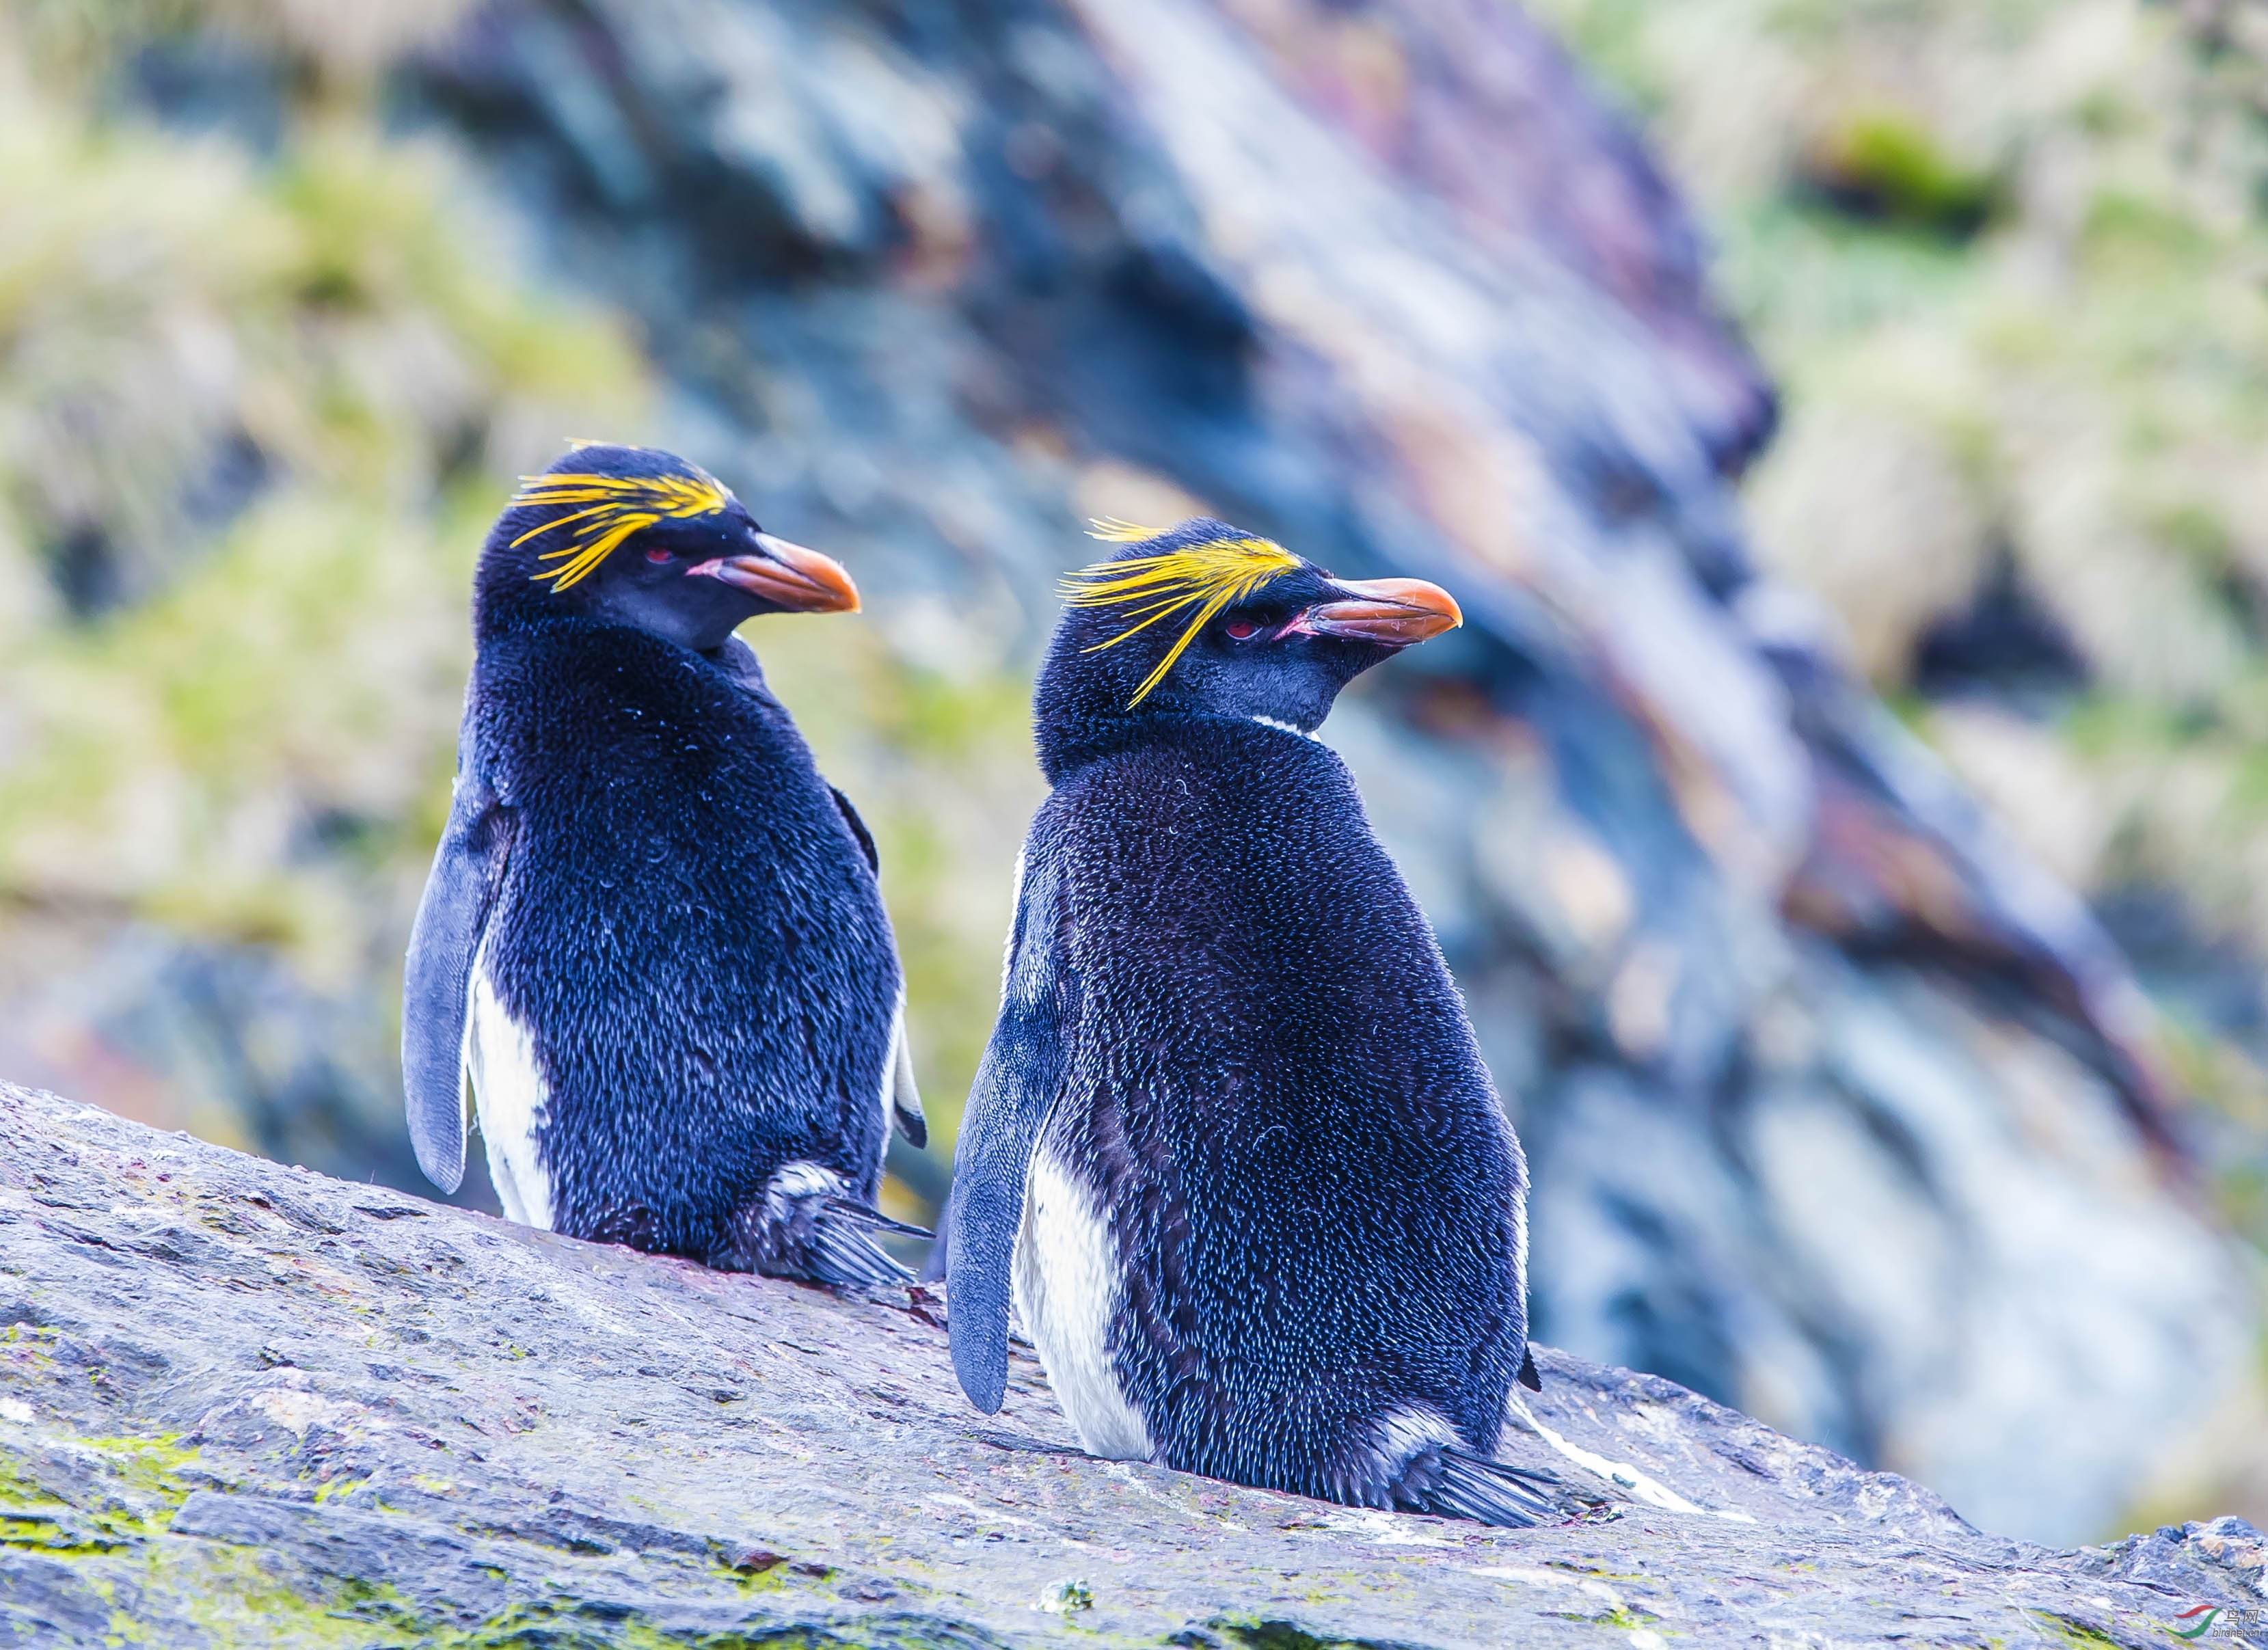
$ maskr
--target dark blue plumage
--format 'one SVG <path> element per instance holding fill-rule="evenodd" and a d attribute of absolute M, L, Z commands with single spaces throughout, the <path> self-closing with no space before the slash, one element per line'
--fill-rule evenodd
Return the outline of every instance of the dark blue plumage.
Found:
<path fill-rule="evenodd" d="M 1136 542 L 1085 582 L 1089 592 L 1134 578 L 1130 600 L 1074 605 L 1057 630 L 1035 695 L 1040 759 L 1054 787 L 1027 839 L 1002 1012 L 964 1121 L 947 1222 L 953 1352 L 966 1391 L 985 1411 L 1000 1403 L 1011 1293 L 1088 1448 L 1345 1503 L 1532 1523 L 1553 1505 L 1534 1480 L 1487 1459 L 1525 1358 L 1523 1162 L 1431 931 L 1368 826 L 1351 779 L 1336 755 L 1307 736 L 1345 681 L 1395 650 L 1455 622 L 1446 594 L 1414 581 L 1346 584 L 1270 547 L 1224 557 L 1203 546 L 1260 543 L 1216 521 Z M 1132 636 L 1128 627 L 1180 593 L 1230 596 L 1192 602 Z M 1154 674 L 1192 619 L 1197 630 L 1162 677 Z"/>
<path fill-rule="evenodd" d="M 490 534 L 475 581 L 475 661 L 468 688 L 455 800 L 409 948 L 403 1051 L 413 1136 L 428 1174 L 452 1188 L 462 1170 L 465 1090 L 477 1100 L 492 1172 L 509 1214 L 563 1232 L 740 1267 L 846 1282 L 884 1282 L 898 1272 L 868 1235 L 894 1099 L 910 1133 L 920 1119 L 902 1057 L 900 972 L 864 825 L 819 775 L 805 742 L 732 628 L 756 612 L 854 608 L 849 580 L 832 563 L 762 534 L 732 496 L 682 461 L 637 448 L 582 447 L 532 482 Z"/>

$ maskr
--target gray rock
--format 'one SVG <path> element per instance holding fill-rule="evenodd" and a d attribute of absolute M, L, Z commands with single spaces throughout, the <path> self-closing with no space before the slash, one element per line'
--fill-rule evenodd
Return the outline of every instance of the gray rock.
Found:
<path fill-rule="evenodd" d="M 1027 1352 L 1016 1353 L 1002 1414 L 976 1416 L 954 1387 L 936 1303 L 918 1293 L 865 1300 L 578 1242 L 241 1155 L 29 1090 L 0 1089 L 0 1639 L 32 1645 L 727 1646 L 781 1643 L 951 1646 L 1079 1640 L 1299 1650 L 1315 1646 L 1628 1642 L 2154 1644 L 2175 1612 L 2198 1605 L 2267 1608 L 2262 1537 L 2234 1519 L 2064 1553 L 1980 1534 L 1927 1490 L 1790 1440 L 1660 1379 L 1542 1352 L 1544 1389 L 1516 1410 L 1505 1455 L 1555 1470 L 1605 1504 L 1591 1521 L 1523 1532 L 1335 1506 L 1081 1455 Z"/>

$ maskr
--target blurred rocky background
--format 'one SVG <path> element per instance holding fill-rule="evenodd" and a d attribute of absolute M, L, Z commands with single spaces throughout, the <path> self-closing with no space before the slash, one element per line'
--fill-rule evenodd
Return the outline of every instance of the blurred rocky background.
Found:
<path fill-rule="evenodd" d="M 2268 1504 L 2261 1256 L 2268 1238 L 2268 14 L 2233 0 L 0 0 L 0 1072 L 285 1160 L 422 1191 L 399 1116 L 399 954 L 448 793 L 472 549 L 513 477 L 583 435 L 670 444 L 734 483 L 769 527 L 842 556 L 869 597 L 863 620 L 760 622 L 749 639 L 880 843 L 931 1114 L 945 1143 L 991 1019 L 1016 843 L 1042 786 L 1027 752 L 1027 677 L 1087 515 L 1227 514 L 1352 576 L 1407 571 L 1451 586 L 1472 622 L 1362 683 L 1329 726 L 1441 935 L 1532 1158 L 1537 1332 L 1586 1356 L 1653 1370 L 1942 1492 L 1978 1524 L 2053 1542 Z M 894 1159 L 896 1207 L 916 1214 L 940 1191 L 950 1147 Z"/>

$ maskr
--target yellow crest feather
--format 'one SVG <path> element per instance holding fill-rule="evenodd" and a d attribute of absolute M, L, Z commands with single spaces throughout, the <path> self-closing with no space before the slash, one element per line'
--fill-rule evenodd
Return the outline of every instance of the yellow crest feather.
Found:
<path fill-rule="evenodd" d="M 1116 645 L 1152 625 L 1195 609 L 1185 629 L 1129 702 L 1129 710 L 1141 702 L 1162 680 L 1207 622 L 1229 605 L 1243 599 L 1276 577 L 1302 566 L 1300 559 L 1272 541 L 1254 537 L 1223 537 L 1150 556 L 1096 563 L 1067 575 L 1063 588 L 1067 605 L 1084 608 L 1124 606 L 1133 622 L 1118 634 L 1086 651 L 1094 652 Z M 1111 542 L 1137 543 L 1161 535 L 1161 531 L 1114 519 L 1098 519 L 1091 524 L 1091 536 Z"/>
<path fill-rule="evenodd" d="M 731 491 L 705 473 L 689 468 L 687 474 L 651 476 L 611 476 L 594 474 L 564 473 L 526 476 L 506 508 L 578 506 L 527 530 L 512 541 L 513 548 L 556 529 L 571 529 L 567 541 L 538 556 L 539 562 L 560 562 L 561 566 L 542 568 L 533 578 L 551 580 L 554 594 L 567 589 L 599 566 L 630 536 L 666 519 L 687 519 L 724 510 L 732 500 Z"/>
<path fill-rule="evenodd" d="M 1100 541 L 1120 543 L 1135 542 L 1160 536 L 1169 529 L 1144 527 L 1115 517 L 1090 518 L 1087 536 Z"/>

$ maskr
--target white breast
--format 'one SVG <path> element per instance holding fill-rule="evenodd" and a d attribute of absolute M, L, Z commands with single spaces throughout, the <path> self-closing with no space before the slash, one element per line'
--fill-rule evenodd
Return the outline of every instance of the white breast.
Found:
<path fill-rule="evenodd" d="M 1123 1300 L 1123 1282 L 1114 1240 L 1084 1188 L 1042 1150 L 1032 1158 L 1012 1274 L 1017 1311 L 1035 1344 L 1057 1399 L 1089 1454 L 1106 1458 L 1148 1460 L 1153 1450 L 1141 1416 L 1127 1401 L 1111 1365 L 1108 1329 Z"/>
<path fill-rule="evenodd" d="M 504 1007 L 488 977 L 483 957 L 476 957 L 470 983 L 461 1066 L 475 1098 L 490 1175 L 508 1219 L 549 1231 L 552 1223 L 551 1182 L 536 1142 L 548 1097 L 529 1032 Z"/>

